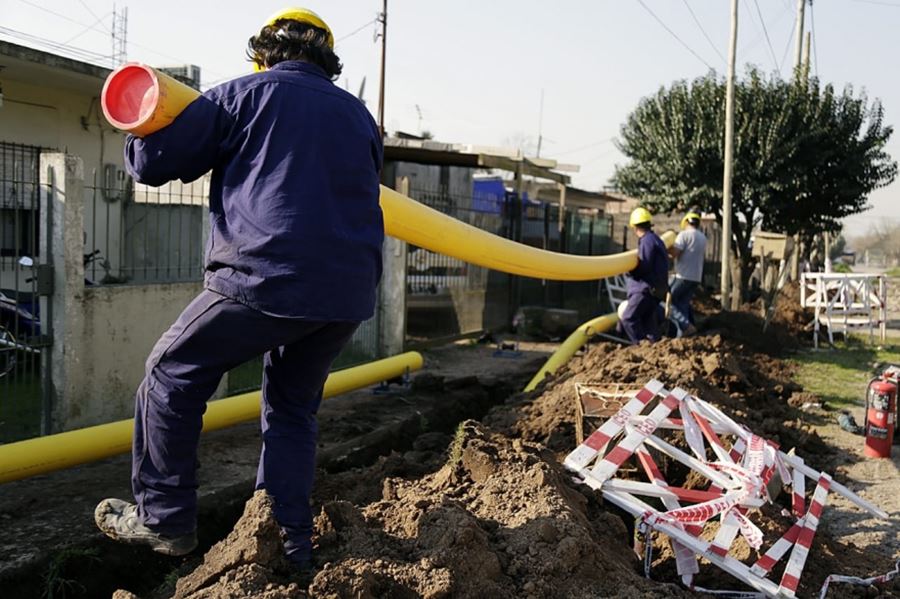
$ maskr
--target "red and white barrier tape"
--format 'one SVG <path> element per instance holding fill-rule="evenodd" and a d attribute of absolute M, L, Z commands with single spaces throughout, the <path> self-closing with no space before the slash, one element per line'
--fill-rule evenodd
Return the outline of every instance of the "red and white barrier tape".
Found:
<path fill-rule="evenodd" d="M 678 572 L 685 586 L 703 592 L 734 597 L 780 596 L 793 597 L 796 591 L 830 489 L 880 518 L 888 515 L 823 474 L 806 466 L 801 458 L 778 451 L 778 445 L 757 435 L 732 420 L 716 407 L 679 389 L 668 392 L 660 381 L 652 380 L 615 414 L 566 457 L 565 466 L 577 473 L 585 484 L 602 491 L 607 499 L 641 519 L 641 526 L 647 536 L 651 528 L 666 534 L 672 541 Z M 762 548 L 763 532 L 747 518 L 747 511 L 770 500 L 767 487 L 776 474 L 792 489 L 791 506 L 796 522 L 751 568 L 727 554 L 739 532 L 755 550 Z M 692 586 L 693 575 L 698 572 L 697 556 L 703 556 L 733 576 L 755 588 L 758 592 L 712 591 Z M 711 480 L 708 490 L 670 486 L 647 447 L 655 449 Z M 629 457 L 636 456 L 650 483 L 612 478 Z M 683 430 L 691 455 L 655 436 L 657 428 Z M 897 571 L 871 579 L 832 575 L 823 587 L 823 598 L 829 581 L 868 584 L 893 579 Z M 704 523 L 718 516 L 721 524 L 712 543 L 700 539 Z M 779 585 L 765 577 L 791 551 Z M 637 498 L 634 494 L 658 498 L 668 511 L 662 513 Z M 805 499 L 805 480 L 807 476 L 818 483 L 808 508 Z M 648 540 L 644 549 L 648 578 L 652 548 Z M 657 396 L 661 399 L 648 415 L 640 414 Z M 724 434 L 736 437 L 730 449 L 725 448 Z M 708 462 L 707 443 L 717 459 Z M 681 418 L 669 417 L 676 408 Z M 607 451 L 612 441 L 621 436 L 620 440 Z M 682 506 L 681 500 L 693 505 Z"/>
<path fill-rule="evenodd" d="M 831 575 L 826 578 L 820 590 L 819 599 L 825 599 L 831 583 L 843 583 L 861 586 L 871 586 L 891 581 L 900 575 L 900 560 L 895 565 L 895 569 L 885 574 L 876 577 L 866 578 L 838 575 Z"/>

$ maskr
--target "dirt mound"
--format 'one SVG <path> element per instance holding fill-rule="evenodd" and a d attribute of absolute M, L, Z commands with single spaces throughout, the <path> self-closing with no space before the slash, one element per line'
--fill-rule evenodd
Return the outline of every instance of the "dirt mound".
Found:
<path fill-rule="evenodd" d="M 576 383 L 643 384 L 656 377 L 671 388 L 679 386 L 719 407 L 755 432 L 779 443 L 785 450 L 795 446 L 799 453 L 814 459 L 829 452 L 812 428 L 801 421 L 801 412 L 789 404 L 790 398 L 803 389 L 791 380 L 792 371 L 786 364 L 766 354 L 754 352 L 745 346 L 723 339 L 721 335 L 662 340 L 654 344 L 644 343 L 635 346 L 623 347 L 609 343 L 597 343 L 544 381 L 533 394 L 521 394 L 490 412 L 485 422 L 507 434 L 542 443 L 557 452 L 568 452 L 575 447 L 575 417 Z"/>
<path fill-rule="evenodd" d="M 327 501 L 315 521 L 316 560 L 323 565 L 306 592 L 286 577 L 278 528 L 272 519 L 270 501 L 261 491 L 254 496 L 233 532 L 206 555 L 203 564 L 177 583 L 175 597 L 195 599 L 218 597 L 354 597 L 363 599 L 381 597 L 598 597 L 667 597 L 690 596 L 675 586 L 646 581 L 637 573 L 622 520 L 604 510 L 592 492 L 575 488 L 552 454 L 539 446 L 493 433 L 472 420 L 461 425 L 450 449 L 450 459 L 438 471 L 415 480 L 384 479 L 381 499 L 361 508 L 345 500 Z"/>
<path fill-rule="evenodd" d="M 569 478 L 552 455 L 541 447 L 493 433 L 471 420 L 462 425 L 452 446 L 448 463 L 435 473 L 414 481 L 386 479 L 381 500 L 360 509 L 345 501 L 326 503 L 316 521 L 319 560 L 329 561 L 311 584 L 309 595 L 327 597 L 541 597 L 560 596 L 583 597 L 610 596 L 632 597 L 675 596 L 681 593 L 674 587 L 647 583 L 636 572 L 625 541 L 628 535 L 620 519 L 599 509 L 598 502 L 570 486 Z"/>
<path fill-rule="evenodd" d="M 277 599 L 302 596 L 299 584 L 290 580 L 292 570 L 284 558 L 280 530 L 273 517 L 271 499 L 262 491 L 258 491 L 247 504 L 244 513 L 230 534 L 210 549 L 200 566 L 177 582 L 173 599 L 217 599 L 227 597 L 256 597 L 264 599 Z"/>

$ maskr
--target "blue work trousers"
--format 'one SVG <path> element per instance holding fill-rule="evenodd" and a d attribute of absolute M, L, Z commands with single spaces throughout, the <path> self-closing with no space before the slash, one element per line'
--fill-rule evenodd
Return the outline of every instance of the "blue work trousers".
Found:
<path fill-rule="evenodd" d="M 273 317 L 206 289 L 190 304 L 157 343 L 146 364 L 146 376 L 136 393 L 135 430 L 133 445 L 132 488 L 143 524 L 158 532 L 178 536 L 196 529 L 197 505 L 197 450 L 205 407 L 225 372 L 259 355 L 264 355 L 261 416 L 262 450 L 257 473 L 257 489 L 265 489 L 273 500 L 275 518 L 286 534 L 285 550 L 291 560 L 300 561 L 310 558 L 312 522 L 310 498 L 314 476 L 317 429 L 316 415 L 330 366 L 360 324 L 356 322 L 323 322 Z"/>
<path fill-rule="evenodd" d="M 658 340 L 658 313 L 659 301 L 650 294 L 649 290 L 644 290 L 628 295 L 626 308 L 622 316 L 621 327 L 631 342 L 637 343 L 646 339 L 653 341 Z"/>
<path fill-rule="evenodd" d="M 671 288 L 671 305 L 670 314 L 671 318 L 676 324 L 682 333 L 686 330 L 689 325 L 694 323 L 693 313 L 691 307 L 691 302 L 699 283 L 681 278 L 676 278 Z"/>

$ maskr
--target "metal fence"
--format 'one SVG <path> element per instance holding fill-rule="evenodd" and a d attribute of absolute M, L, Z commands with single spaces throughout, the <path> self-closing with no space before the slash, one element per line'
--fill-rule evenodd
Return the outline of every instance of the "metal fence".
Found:
<path fill-rule="evenodd" d="M 85 268 L 86 284 L 95 285 L 161 283 L 202 280 L 203 224 L 208 187 L 206 176 L 190 184 L 174 182 L 155 188 L 135 183 L 120 170 L 92 171 L 90 184 L 85 187 L 86 204 L 85 217 Z"/>
<path fill-rule="evenodd" d="M 39 212 L 40 200 L 39 165 L 41 148 L 18 144 L 0 143 L 0 443 L 31 437 L 39 433 L 42 421 L 42 372 L 41 363 L 42 345 L 39 301 L 35 263 L 39 253 Z"/>
<path fill-rule="evenodd" d="M 407 339 L 411 344 L 505 328 L 510 325 L 514 314 L 522 305 L 572 309 L 586 318 L 597 313 L 599 281 L 567 283 L 514 276 L 469 264 L 410 245 L 407 260 Z M 610 221 L 593 210 L 564 209 L 561 213 L 559 206 L 533 202 L 521 202 L 516 194 L 508 193 L 501 197 L 486 197 L 469 193 L 451 192 L 448 186 L 419 186 L 410 187 L 410 196 L 424 204 L 485 231 L 535 247 L 566 253 L 589 255 L 607 253 L 610 248 Z"/>

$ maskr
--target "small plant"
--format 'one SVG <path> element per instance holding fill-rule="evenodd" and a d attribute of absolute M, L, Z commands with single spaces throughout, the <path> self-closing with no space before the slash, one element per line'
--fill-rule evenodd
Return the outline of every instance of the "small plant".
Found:
<path fill-rule="evenodd" d="M 455 432 L 454 437 L 449 449 L 449 465 L 454 466 L 461 462 L 463 448 L 465 440 L 464 422 L 459 424 Z"/>
<path fill-rule="evenodd" d="M 65 572 L 72 562 L 77 560 L 92 563 L 100 563 L 99 551 L 95 548 L 66 548 L 58 552 L 51 558 L 46 572 L 43 577 L 44 585 L 42 596 L 47 599 L 62 599 L 87 592 L 86 587 L 77 580 L 65 577 Z M 78 569 L 84 571 L 84 567 Z"/>

